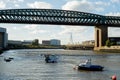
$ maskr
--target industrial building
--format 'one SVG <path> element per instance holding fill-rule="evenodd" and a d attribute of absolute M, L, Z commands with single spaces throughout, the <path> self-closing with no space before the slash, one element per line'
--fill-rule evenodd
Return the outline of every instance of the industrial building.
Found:
<path fill-rule="evenodd" d="M 50 45 L 50 40 L 42 40 L 42 45 Z"/>
<path fill-rule="evenodd" d="M 8 44 L 17 45 L 22 45 L 22 41 L 14 40 L 8 40 Z"/>
<path fill-rule="evenodd" d="M 50 41 L 50 45 L 61 45 L 61 44 L 60 40 L 55 39 L 51 39 Z"/>
<path fill-rule="evenodd" d="M 42 40 L 42 45 L 52 45 L 56 46 L 61 45 L 61 41 L 57 39 L 53 39 L 49 40 Z"/>
<path fill-rule="evenodd" d="M 6 48 L 7 46 L 8 39 L 8 35 L 6 31 L 6 28 L 1 28 L 0 26 L 0 49 Z"/>
<path fill-rule="evenodd" d="M 36 39 L 34 40 L 26 40 L 22 41 L 18 40 L 8 40 L 8 44 L 15 45 L 32 45 L 33 41 L 34 43 Z M 38 41 L 38 43 L 39 43 L 39 42 Z"/>

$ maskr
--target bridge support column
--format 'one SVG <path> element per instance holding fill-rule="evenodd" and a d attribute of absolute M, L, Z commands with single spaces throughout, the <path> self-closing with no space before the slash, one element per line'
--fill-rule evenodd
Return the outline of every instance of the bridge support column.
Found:
<path fill-rule="evenodd" d="M 95 26 L 95 43 L 94 50 L 98 50 L 103 46 L 105 46 L 106 42 L 106 41 L 108 38 L 108 27 L 106 26 Z"/>

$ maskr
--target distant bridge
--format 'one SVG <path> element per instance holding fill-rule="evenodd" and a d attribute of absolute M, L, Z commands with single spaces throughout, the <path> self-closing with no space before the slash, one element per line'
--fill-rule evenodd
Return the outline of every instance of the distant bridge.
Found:
<path fill-rule="evenodd" d="M 64 25 L 78 25 L 76 26 L 81 25 L 92 26 L 96 26 L 95 29 L 95 47 L 100 47 L 105 45 L 105 41 L 107 40 L 108 31 L 107 30 L 108 26 L 111 27 L 120 27 L 120 17 L 114 16 L 106 16 L 100 15 L 89 13 L 74 11 L 63 10 L 51 9 L 7 9 L 5 10 L 0 10 L 0 23 L 11 23 L 28 24 L 47 24 Z"/>

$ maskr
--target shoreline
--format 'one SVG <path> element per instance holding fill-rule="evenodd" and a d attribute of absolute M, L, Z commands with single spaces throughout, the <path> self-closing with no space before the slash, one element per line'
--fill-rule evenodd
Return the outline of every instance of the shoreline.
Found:
<path fill-rule="evenodd" d="M 120 46 L 114 46 L 106 47 L 108 46 L 104 46 L 102 47 L 94 48 L 94 51 L 103 52 L 116 53 L 120 53 Z"/>
<path fill-rule="evenodd" d="M 120 50 L 116 49 L 100 49 L 99 52 L 103 52 L 116 53 L 120 53 Z"/>
<path fill-rule="evenodd" d="M 110 53 L 120 53 L 120 49 L 116 49 L 106 48 L 108 49 L 104 48 L 100 48 L 99 50 L 89 49 L 85 49 L 87 50 L 83 49 L 63 49 L 65 50 L 85 50 L 85 51 L 89 50 L 97 52 L 101 52 Z M 62 49 L 64 48 L 18 48 L 20 49 Z M 17 48 L 13 49 L 4 49 L 0 50 L 0 56 L 4 51 L 11 50 L 19 49 Z"/>

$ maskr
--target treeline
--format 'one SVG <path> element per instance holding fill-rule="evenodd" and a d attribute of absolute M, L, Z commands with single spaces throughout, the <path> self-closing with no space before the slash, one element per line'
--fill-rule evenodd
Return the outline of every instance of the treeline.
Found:
<path fill-rule="evenodd" d="M 54 45 L 32 45 L 34 44 L 28 45 L 10 45 L 12 44 L 8 45 L 8 49 L 62 49 L 66 47 L 59 45 L 58 46 Z"/>

